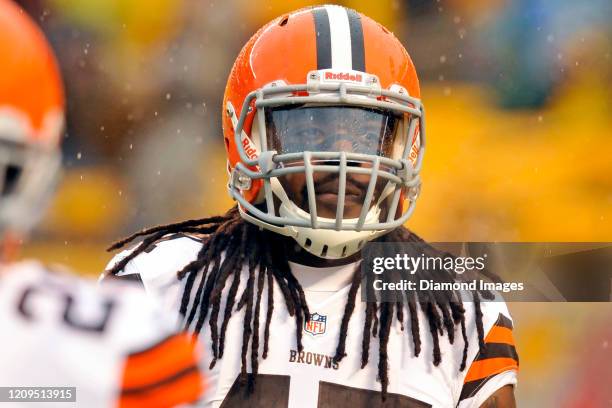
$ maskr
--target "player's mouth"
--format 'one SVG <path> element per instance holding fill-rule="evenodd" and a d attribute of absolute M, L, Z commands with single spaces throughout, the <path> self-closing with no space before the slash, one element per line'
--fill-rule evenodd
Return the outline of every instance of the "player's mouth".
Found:
<path fill-rule="evenodd" d="M 327 207 L 331 207 L 335 208 L 338 202 L 338 181 L 330 182 L 320 184 L 315 187 L 316 190 L 317 204 Z M 365 190 L 351 182 L 347 181 L 345 191 L 345 203 L 352 204 L 360 204 L 364 202 Z"/>

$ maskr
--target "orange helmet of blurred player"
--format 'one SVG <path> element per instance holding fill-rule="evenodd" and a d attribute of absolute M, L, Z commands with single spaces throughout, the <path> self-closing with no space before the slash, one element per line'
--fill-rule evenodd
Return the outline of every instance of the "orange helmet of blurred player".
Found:
<path fill-rule="evenodd" d="M 328 5 L 299 10 L 280 17 L 260 29 L 246 44 L 235 61 L 225 91 L 223 111 L 223 129 L 228 162 L 230 196 L 237 200 L 242 217 L 262 227 L 294 238 L 303 248 L 321 258 L 342 258 L 355 253 L 368 241 L 404 223 L 412 214 L 420 186 L 420 171 L 424 150 L 424 117 L 416 71 L 408 53 L 397 38 L 383 26 L 361 13 L 339 6 Z M 334 218 L 317 216 L 316 182 L 312 178 L 317 172 L 338 174 L 337 204 Z M 347 181 L 353 175 L 368 176 L 358 217 L 346 218 L 344 214 Z M 283 186 L 282 177 L 303 173 L 305 180 L 307 203 L 296 204 Z M 296 122 L 326 122 L 323 130 L 298 131 Z M 337 143 L 348 129 L 352 136 L 352 147 L 339 148 Z M 379 128 L 372 130 L 372 123 L 378 123 Z M 381 183 L 385 186 L 376 192 Z"/>
<path fill-rule="evenodd" d="M 0 65 L 2 72 L 0 76 L 0 238 L 8 233 L 21 234 L 27 233 L 43 213 L 59 173 L 61 160 L 59 148 L 64 116 L 64 99 L 62 83 L 54 55 L 43 34 L 26 13 L 10 0 L 0 0 Z"/>

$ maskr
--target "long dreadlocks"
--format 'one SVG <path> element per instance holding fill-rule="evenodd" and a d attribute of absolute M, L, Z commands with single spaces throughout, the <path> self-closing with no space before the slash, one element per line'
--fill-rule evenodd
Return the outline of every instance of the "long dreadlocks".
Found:
<path fill-rule="evenodd" d="M 177 272 L 177 279 L 186 280 L 179 311 L 184 320 L 184 327 L 199 335 L 208 315 L 211 336 L 212 350 L 211 369 L 223 355 L 227 326 L 233 312 L 245 308 L 241 356 L 241 384 L 247 384 L 247 390 L 252 390 L 258 370 L 260 342 L 260 310 L 263 291 L 267 285 L 267 310 L 265 321 L 262 358 L 266 358 L 269 351 L 270 324 L 273 313 L 273 282 L 277 283 L 285 302 L 289 315 L 295 318 L 297 349 L 302 352 L 302 327 L 310 315 L 303 288 L 290 270 L 287 255 L 287 240 L 278 234 L 268 231 L 242 220 L 235 206 L 224 215 L 187 221 L 145 229 L 113 244 L 108 250 L 112 251 L 123 247 L 137 238 L 144 237 L 139 245 L 127 256 L 115 264 L 107 273 L 114 275 L 124 269 L 129 262 L 169 234 L 183 233 L 203 235 L 202 246 L 195 259 Z M 436 367 L 441 361 L 439 337 L 446 333 L 451 344 L 455 341 L 455 328 L 460 328 L 464 347 L 460 370 L 465 370 L 468 351 L 464 304 L 456 291 L 435 291 L 424 292 L 406 291 L 394 302 L 380 302 L 370 301 L 366 304 L 360 367 L 365 367 L 369 360 L 369 347 L 371 336 L 379 337 L 378 375 L 381 381 L 382 399 L 386 398 L 389 381 L 387 348 L 391 326 L 395 316 L 404 330 L 404 313 L 409 316 L 411 337 L 415 356 L 419 356 L 421 349 L 420 324 L 417 312 L 418 307 L 424 312 L 433 344 L 433 363 Z M 342 319 L 334 362 L 339 363 L 346 355 L 345 347 L 349 322 L 355 308 L 357 293 L 362 281 L 358 268 L 352 278 Z M 450 255 L 439 251 L 405 228 L 399 227 L 376 240 L 400 247 L 398 243 L 411 242 L 426 255 Z M 490 299 L 491 293 L 474 291 L 472 295 L 480 351 L 485 348 L 480 296 Z M 421 270 L 419 278 L 445 282 L 455 282 L 456 274 L 452 271 L 442 270 L 434 271 Z M 222 295 L 230 277 L 232 280 L 228 290 L 220 328 L 218 324 Z M 244 264 L 248 270 L 246 286 L 237 299 Z M 390 271 L 409 279 L 403 271 Z M 246 373 L 250 355 L 251 374 Z M 365 290 L 372 291 L 371 281 Z M 196 281 L 195 295 L 191 296 Z"/>

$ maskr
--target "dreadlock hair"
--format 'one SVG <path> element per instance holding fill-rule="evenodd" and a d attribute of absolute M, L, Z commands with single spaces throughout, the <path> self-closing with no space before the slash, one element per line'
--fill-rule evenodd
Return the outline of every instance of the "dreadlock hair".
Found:
<path fill-rule="evenodd" d="M 245 309 L 242 338 L 240 383 L 247 386 L 247 392 L 252 391 L 258 370 L 260 342 L 260 310 L 264 287 L 267 287 L 267 312 L 265 318 L 262 358 L 266 358 L 269 351 L 270 323 L 274 311 L 273 294 L 273 282 L 278 285 L 289 314 L 295 319 L 297 349 L 302 352 L 302 326 L 311 318 L 303 289 L 289 267 L 287 253 L 287 240 L 280 235 L 258 227 L 242 219 L 237 208 L 233 207 L 224 215 L 158 226 L 140 231 L 111 245 L 109 251 L 118 249 L 143 236 L 142 241 L 124 258 L 116 263 L 107 273 L 114 276 L 137 256 L 151 248 L 166 235 L 181 233 L 201 235 L 203 244 L 195 259 L 177 272 L 177 279 L 186 281 L 179 312 L 183 316 L 184 328 L 199 335 L 208 315 L 212 348 L 211 368 L 223 357 L 227 326 L 234 311 Z M 405 291 L 393 302 L 372 301 L 373 286 L 366 274 L 368 301 L 365 310 L 361 356 L 361 368 L 369 363 L 369 347 L 371 337 L 379 337 L 378 376 L 381 383 L 382 399 L 386 399 L 389 381 L 387 348 L 391 326 L 395 316 L 404 331 L 404 315 L 407 313 L 414 354 L 417 358 L 421 351 L 421 329 L 418 314 L 419 306 L 425 315 L 433 344 L 433 363 L 436 367 L 441 361 L 439 337 L 446 333 L 451 344 L 455 341 L 455 328 L 460 327 L 463 344 L 463 354 L 459 371 L 465 370 L 469 343 L 466 331 L 465 310 L 459 294 L 454 291 Z M 363 282 L 358 266 L 352 278 L 341 322 L 339 338 L 333 361 L 338 364 L 347 355 L 345 350 L 348 326 L 356 304 L 357 291 Z M 400 243 L 411 243 L 424 254 L 435 256 L 453 256 L 432 247 L 416 235 L 403 227 L 399 227 L 380 237 L 376 241 L 389 243 L 399 249 Z M 485 346 L 480 297 L 490 299 L 493 295 L 487 291 L 472 291 L 479 347 L 482 352 Z M 456 272 L 444 270 L 419 270 L 419 278 L 453 283 L 457 277 Z M 223 292 L 230 277 L 231 281 L 227 294 L 220 327 L 218 323 Z M 242 293 L 238 294 L 242 271 L 246 264 L 248 272 L 246 284 Z M 390 271 L 399 275 L 403 279 L 414 279 L 414 275 L 407 274 L 403 271 Z M 246 372 L 249 364 L 252 372 Z"/>

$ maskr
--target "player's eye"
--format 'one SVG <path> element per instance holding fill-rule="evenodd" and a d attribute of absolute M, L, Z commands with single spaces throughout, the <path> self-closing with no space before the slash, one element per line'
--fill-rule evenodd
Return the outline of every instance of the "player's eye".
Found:
<path fill-rule="evenodd" d="M 353 143 L 361 149 L 369 150 L 373 147 L 379 145 L 379 134 L 375 131 L 368 131 L 364 132 L 361 132 L 353 137 Z"/>
<path fill-rule="evenodd" d="M 304 128 L 306 129 L 302 129 L 297 132 L 297 136 L 306 138 L 310 138 L 318 136 L 322 134 L 322 133 L 319 129 L 315 128 Z"/>
<path fill-rule="evenodd" d="M 371 132 L 367 132 L 364 137 L 368 144 L 370 145 L 374 145 L 378 143 L 379 141 L 379 135 L 378 133 L 374 131 L 369 131 Z"/>
<path fill-rule="evenodd" d="M 304 144 L 315 144 L 313 145 L 321 144 L 325 139 L 325 134 L 320 129 L 316 128 L 305 128 L 307 129 L 302 129 L 296 132 L 295 137 L 299 140 L 303 141 Z"/>

